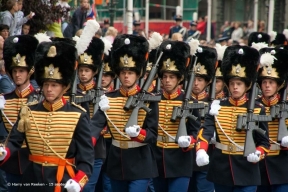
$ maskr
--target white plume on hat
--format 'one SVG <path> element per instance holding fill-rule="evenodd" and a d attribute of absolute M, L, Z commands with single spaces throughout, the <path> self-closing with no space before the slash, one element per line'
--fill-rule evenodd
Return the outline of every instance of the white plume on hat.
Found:
<path fill-rule="evenodd" d="M 226 45 L 222 46 L 220 45 L 222 44 L 217 43 L 215 47 L 217 52 L 217 56 L 218 58 L 216 59 L 222 61 L 224 54 L 225 51 L 227 47 Z"/>
<path fill-rule="evenodd" d="M 273 64 L 274 64 L 274 60 L 277 60 L 277 58 L 275 58 L 271 53 L 265 52 L 267 53 L 262 54 L 260 58 L 260 65 L 261 67 L 270 66 Z"/>
<path fill-rule="evenodd" d="M 176 16 L 182 16 L 182 10 L 180 6 L 176 6 Z"/>
<path fill-rule="evenodd" d="M 78 55 L 79 55 L 83 54 L 85 50 L 86 50 L 95 34 L 99 29 L 100 27 L 99 23 L 95 20 L 88 20 L 86 26 L 84 28 L 79 40 L 77 42 L 75 47 L 76 47 Z"/>
<path fill-rule="evenodd" d="M 149 52 L 154 49 L 155 49 L 160 46 L 163 41 L 163 37 L 157 32 L 153 32 L 151 36 L 148 41 L 149 45 Z"/>
<path fill-rule="evenodd" d="M 190 47 L 190 55 L 193 55 L 191 56 L 195 55 L 196 52 L 200 44 L 198 40 L 192 38 L 189 42 L 188 44 Z"/>
<path fill-rule="evenodd" d="M 77 43 L 79 40 L 80 39 L 79 36 L 75 35 L 72 39 L 73 40 Z"/>
<path fill-rule="evenodd" d="M 137 11 L 135 12 L 134 13 L 134 20 L 139 21 L 140 21 L 140 16 L 138 11 Z"/>
<path fill-rule="evenodd" d="M 49 36 L 48 36 L 46 32 L 44 33 L 38 33 L 33 36 L 38 40 L 39 44 L 43 42 L 51 42 L 51 40 Z"/>
<path fill-rule="evenodd" d="M 110 50 L 111 52 L 112 45 L 110 41 L 104 37 L 105 38 L 100 39 L 103 41 L 104 45 L 104 55 L 105 53 L 108 57 Z"/>
<path fill-rule="evenodd" d="M 268 34 L 270 35 L 270 42 L 274 41 L 277 35 L 278 34 L 274 31 L 272 31 Z"/>
<path fill-rule="evenodd" d="M 253 48 L 254 48 L 259 51 L 260 49 L 268 47 L 268 44 L 264 42 L 255 43 L 253 42 L 251 46 Z"/>
<path fill-rule="evenodd" d="M 288 29 L 284 29 L 283 32 L 283 33 L 288 41 Z"/>

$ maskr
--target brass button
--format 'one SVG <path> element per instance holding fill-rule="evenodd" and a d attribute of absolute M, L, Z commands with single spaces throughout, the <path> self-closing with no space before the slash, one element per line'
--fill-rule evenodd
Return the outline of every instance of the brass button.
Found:
<path fill-rule="evenodd" d="M 47 150 L 50 148 L 46 147 Z"/>
<path fill-rule="evenodd" d="M 49 140 L 45 141 L 48 143 L 49 143 Z"/>
<path fill-rule="evenodd" d="M 46 128 L 50 129 L 52 127 L 49 126 Z"/>
<path fill-rule="evenodd" d="M 49 124 L 51 121 L 52 120 L 48 120 Z"/>
<path fill-rule="evenodd" d="M 168 107 L 166 107 L 166 110 L 168 110 Z"/>
<path fill-rule="evenodd" d="M 52 116 L 52 113 L 50 113 L 49 116 Z"/>
<path fill-rule="evenodd" d="M 168 128 L 168 126 L 165 126 L 165 128 Z"/>
<path fill-rule="evenodd" d="M 48 133 L 47 136 L 50 136 L 50 133 Z"/>

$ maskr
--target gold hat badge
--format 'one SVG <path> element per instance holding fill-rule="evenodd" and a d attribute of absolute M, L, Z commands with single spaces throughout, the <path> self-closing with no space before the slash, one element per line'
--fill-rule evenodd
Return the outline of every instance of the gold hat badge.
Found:
<path fill-rule="evenodd" d="M 169 58 L 165 61 L 163 61 L 163 66 L 161 70 L 172 71 L 179 71 L 176 66 L 175 63 L 175 61 L 171 61 L 171 59 Z"/>
<path fill-rule="evenodd" d="M 148 62 L 147 66 L 146 67 L 146 71 L 151 71 L 152 67 L 152 62 Z"/>
<path fill-rule="evenodd" d="M 21 56 L 18 52 L 15 57 L 12 57 L 12 63 L 11 67 L 28 67 L 28 66 L 25 60 L 26 58 L 26 56 Z"/>
<path fill-rule="evenodd" d="M 112 72 L 111 68 L 109 66 L 108 62 L 104 64 L 104 67 L 103 72 Z"/>
<path fill-rule="evenodd" d="M 120 57 L 120 67 L 125 67 L 129 68 L 129 67 L 133 68 L 131 67 L 136 67 L 135 62 L 134 62 L 132 57 L 128 57 L 128 55 L 126 54 L 122 57 Z"/>
<path fill-rule="evenodd" d="M 223 75 L 220 69 L 220 67 L 217 67 L 215 74 L 216 77 L 222 77 Z"/>
<path fill-rule="evenodd" d="M 62 78 L 62 76 L 60 72 L 59 73 L 59 69 L 57 66 L 55 69 L 54 64 L 50 64 L 49 66 L 44 68 L 44 75 L 43 75 L 45 79 L 54 79 L 61 80 Z M 57 54 L 56 48 L 55 46 L 51 46 L 47 54 L 47 57 L 55 57 Z"/>
<path fill-rule="evenodd" d="M 241 65 L 239 64 L 235 65 L 237 66 L 233 65 L 232 66 L 232 70 L 230 74 L 233 76 L 242 77 L 246 77 L 245 70 L 246 68 L 245 67 L 241 67 Z"/>
<path fill-rule="evenodd" d="M 79 58 L 79 64 L 82 64 L 93 65 L 93 63 L 92 56 L 87 54 L 88 53 L 83 53 L 85 54 L 81 54 Z"/>
<path fill-rule="evenodd" d="M 197 65 L 195 65 L 194 70 L 195 73 L 199 75 L 207 75 L 207 70 L 206 70 L 204 65 L 201 65 L 201 63 L 197 63 Z"/>

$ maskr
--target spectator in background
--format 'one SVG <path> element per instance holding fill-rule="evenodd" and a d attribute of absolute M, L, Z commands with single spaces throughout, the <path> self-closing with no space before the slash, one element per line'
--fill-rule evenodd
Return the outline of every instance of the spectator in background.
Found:
<path fill-rule="evenodd" d="M 16 22 L 16 26 L 13 34 L 9 34 L 12 35 L 21 35 L 22 31 L 22 25 L 26 23 L 30 19 L 34 16 L 34 13 L 33 12 L 29 12 L 31 13 L 25 17 L 24 18 L 24 13 L 22 12 L 23 4 L 23 0 L 18 0 L 18 11 L 14 13 L 14 15 Z"/>
<path fill-rule="evenodd" d="M 4 24 L 0 24 L 0 36 L 2 36 L 4 40 L 9 37 L 9 26 L 8 26 Z"/>
<path fill-rule="evenodd" d="M 28 23 L 26 23 L 22 25 L 22 35 L 28 35 L 30 31 L 30 24 Z"/>
<path fill-rule="evenodd" d="M 208 39 L 207 38 L 207 24 L 208 16 L 205 16 L 204 21 L 202 16 L 201 19 L 198 23 L 197 28 L 197 31 L 198 29 L 201 33 L 201 34 L 199 38 L 199 39 L 204 40 Z M 214 39 L 214 26 L 212 24 L 212 20 L 211 22 L 211 31 L 210 35 L 211 33 L 210 38 L 211 40 Z"/>
<path fill-rule="evenodd" d="M 118 30 L 117 29 L 113 27 L 109 27 L 107 30 L 105 35 L 104 35 L 106 39 L 110 41 L 112 43 L 113 43 L 115 38 L 118 34 Z M 103 33 L 103 30 L 102 31 Z"/>
<path fill-rule="evenodd" d="M 240 40 L 243 36 L 243 29 L 241 27 L 241 23 L 237 21 L 234 26 L 235 28 L 232 33 L 231 38 L 233 41 L 239 41 L 239 38 Z"/>
<path fill-rule="evenodd" d="M 230 29 L 230 22 L 229 21 L 225 21 L 223 25 L 222 25 L 220 29 L 220 33 L 219 37 L 223 37 L 223 33 L 228 29 Z"/>
<path fill-rule="evenodd" d="M 9 28 L 9 34 L 12 35 L 13 35 L 16 29 L 17 23 L 15 16 L 15 14 L 18 10 L 18 5 L 17 0 L 8 0 L 6 4 L 7 10 L 2 13 L 1 21 L 0 23 L 8 26 Z"/>
<path fill-rule="evenodd" d="M 231 35 L 234 29 L 234 22 L 229 23 L 231 22 L 226 21 L 224 25 L 222 26 L 223 30 L 221 35 L 219 36 L 224 37 L 226 37 L 230 39 L 231 37 Z"/>
<path fill-rule="evenodd" d="M 75 35 L 78 30 L 83 28 L 84 24 L 86 21 L 88 15 L 92 13 L 89 12 L 90 8 L 90 5 L 89 0 L 80 0 L 80 7 L 76 9 L 72 17 L 71 21 L 66 28 L 63 33 L 64 37 L 71 38 Z"/>
<path fill-rule="evenodd" d="M 265 26 L 265 22 L 262 20 L 258 22 L 258 32 L 264 32 L 265 34 L 266 31 Z"/>
<path fill-rule="evenodd" d="M 104 19 L 104 25 L 102 29 L 102 33 L 103 37 L 106 36 L 106 31 L 107 33 L 109 26 L 110 28 L 110 24 L 108 19 Z"/>
<path fill-rule="evenodd" d="M 247 25 L 247 27 L 244 31 L 244 37 L 248 39 L 249 35 L 253 32 L 255 32 L 254 27 L 254 22 L 252 20 L 248 20 Z"/>

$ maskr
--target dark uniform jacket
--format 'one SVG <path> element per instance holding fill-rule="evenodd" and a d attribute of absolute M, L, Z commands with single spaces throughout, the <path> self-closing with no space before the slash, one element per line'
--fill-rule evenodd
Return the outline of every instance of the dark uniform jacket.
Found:
<path fill-rule="evenodd" d="M 2 168 L 10 161 L 10 154 L 12 154 L 19 149 L 25 140 L 30 153 L 29 158 L 32 162 L 23 176 L 22 184 L 29 183 L 29 186 L 22 185 L 20 191 L 38 191 L 53 192 L 58 182 L 62 192 L 64 190 L 64 186 L 68 179 L 72 178 L 83 187 L 86 183 L 92 172 L 92 164 L 94 160 L 89 118 L 87 114 L 81 109 L 67 102 L 63 98 L 52 105 L 45 101 L 41 102 L 41 103 L 30 106 L 31 112 L 28 113 L 31 124 L 31 128 L 24 132 L 20 132 L 18 126 L 19 121 L 14 125 L 6 148 L 7 152 L 7 155 L 1 163 Z M 50 158 L 61 160 L 65 159 L 64 162 L 57 163 Z M 68 161 L 76 166 L 75 167 L 65 163 Z M 56 180 L 57 174 L 61 180 L 59 181 Z M 63 164 L 62 166 L 58 164 Z"/>
<path fill-rule="evenodd" d="M 186 35 L 187 29 L 185 27 L 179 26 L 174 26 L 170 28 L 169 34 L 169 38 L 171 38 L 174 33 L 181 33 L 183 37 L 184 41 L 186 39 Z"/>
<path fill-rule="evenodd" d="M 6 99 L 5 107 L 3 111 L 6 116 L 6 117 L 2 114 L 1 122 L 2 120 L 5 128 L 8 133 L 12 130 L 12 126 L 9 122 L 9 121 L 14 124 L 15 124 L 18 117 L 18 114 L 22 104 L 26 104 L 28 100 L 27 100 L 29 96 L 29 100 L 35 95 L 38 93 L 34 90 L 34 87 L 30 84 L 28 88 L 21 93 L 16 89 L 16 90 L 8 94 L 4 95 L 5 101 Z M 6 165 L 1 167 L 1 169 L 5 171 L 10 173 L 20 175 L 18 174 L 23 174 L 25 170 L 28 166 L 30 162 L 28 158 L 29 152 L 27 148 L 25 142 L 20 149 L 11 154 L 10 160 L 6 164 Z"/>
<path fill-rule="evenodd" d="M 260 185 L 261 181 L 260 176 L 259 164 L 248 162 L 246 157 L 243 156 L 243 151 L 237 151 L 235 145 L 231 143 L 221 130 L 215 120 L 214 116 L 207 114 L 205 118 L 203 128 L 199 131 L 197 149 L 207 149 L 208 143 L 213 136 L 215 130 L 216 132 L 216 141 L 224 145 L 231 146 L 226 150 L 222 150 L 215 147 L 212 156 L 210 156 L 210 163 L 207 178 L 208 180 L 218 184 L 230 186 L 241 186 Z M 220 101 L 221 108 L 217 117 L 225 133 L 237 144 L 244 147 L 246 132 L 244 131 L 238 132 L 235 130 L 238 114 L 243 114 L 247 112 L 248 103 L 245 95 L 244 97 L 236 101 L 230 97 Z M 255 131 L 254 138 L 256 149 L 265 154 L 269 149 L 268 132 L 267 123 L 259 122 L 259 127 L 267 132 L 264 136 L 256 132 Z M 255 105 L 254 114 L 265 115 L 265 110 L 262 104 L 256 103 Z"/>
<path fill-rule="evenodd" d="M 261 183 L 261 185 L 270 185 L 287 184 L 288 182 L 288 177 L 287 172 L 288 166 L 285 165 L 287 165 L 288 157 L 288 148 L 287 148 L 277 145 L 271 141 L 270 142 L 271 148 L 266 158 L 262 161 L 260 161 Z M 269 139 L 272 140 L 277 143 L 278 130 L 279 123 L 279 119 L 276 119 L 271 122 L 268 122 L 269 134 Z M 278 103 L 280 96 L 278 95 L 275 96 L 268 101 L 263 98 L 258 99 L 258 101 L 262 103 L 265 107 L 267 116 L 269 113 L 270 115 L 270 106 L 276 105 Z M 287 120 L 286 123 L 287 125 Z"/>
<path fill-rule="evenodd" d="M 121 143 L 121 148 L 113 145 L 113 140 L 109 151 L 107 162 L 107 173 L 110 178 L 118 180 L 135 180 L 147 178 L 153 178 L 158 176 L 156 161 L 151 148 L 150 143 L 155 145 L 157 138 L 158 116 L 159 112 L 157 102 L 152 102 L 148 105 L 151 111 L 148 115 L 143 109 L 139 110 L 138 119 L 138 124 L 142 129 L 137 137 L 129 139 L 123 136 L 117 131 L 109 120 L 106 120 L 105 114 L 100 110 L 98 110 L 91 120 L 92 128 L 94 131 L 93 136 L 95 134 L 97 139 L 103 129 L 107 124 L 114 141 Z M 141 89 L 137 86 L 126 92 L 122 88 L 106 94 L 109 100 L 110 109 L 106 112 L 108 117 L 119 130 L 126 135 L 124 130 L 127 122 L 131 114 L 132 110 L 124 111 L 123 108 L 129 95 L 134 95 Z M 132 141 L 142 143 L 147 145 L 133 148 L 126 148 L 125 145 Z"/>
<path fill-rule="evenodd" d="M 177 119 L 175 123 L 170 121 L 172 114 L 174 105 L 181 107 L 184 96 L 183 92 L 179 89 L 174 93 L 170 95 L 164 92 L 162 95 L 162 99 L 159 103 L 159 119 L 158 138 L 157 145 L 154 150 L 156 155 L 158 170 L 160 176 L 165 178 L 186 177 L 191 177 L 193 168 L 193 151 L 191 150 L 194 146 L 195 143 L 191 143 L 188 148 L 181 148 L 174 142 L 176 141 L 172 139 L 162 130 L 163 129 L 169 134 L 174 137 L 176 137 L 180 119 Z M 195 121 L 191 120 L 188 118 L 186 122 L 186 126 L 187 132 L 189 136 L 193 137 L 194 142 L 196 141 L 197 133 L 200 126 L 200 116 L 198 110 L 193 110 L 192 116 L 193 115 L 198 119 Z"/>

